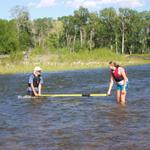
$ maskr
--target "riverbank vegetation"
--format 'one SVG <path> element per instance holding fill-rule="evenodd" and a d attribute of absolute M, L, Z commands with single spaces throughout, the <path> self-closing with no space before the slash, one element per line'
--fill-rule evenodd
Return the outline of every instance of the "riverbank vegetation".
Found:
<path fill-rule="evenodd" d="M 132 64 L 145 63 L 149 62 L 149 59 L 141 58 L 133 56 L 133 54 L 142 54 L 149 55 L 150 51 L 150 11 L 139 12 L 135 10 L 127 8 L 120 8 L 118 11 L 113 8 L 106 8 L 97 12 L 91 12 L 87 9 L 82 7 L 75 11 L 73 15 L 60 17 L 56 19 L 50 18 L 39 18 L 32 20 L 30 18 L 30 14 L 27 8 L 18 6 L 16 6 L 11 11 L 12 20 L 8 20 L 0 19 L 0 72 L 18 72 L 31 71 L 35 65 L 40 65 L 46 70 L 60 70 L 75 69 L 90 68 L 102 66 L 106 66 L 109 60 L 115 60 L 128 65 Z M 127 55 L 132 55 L 132 57 L 127 57 Z"/>
<path fill-rule="evenodd" d="M 32 72 L 34 67 L 38 66 L 42 67 L 44 72 L 51 71 L 71 70 L 80 69 L 88 69 L 101 68 L 108 67 L 108 62 L 112 60 L 117 62 L 118 63 L 123 66 L 134 65 L 145 64 L 150 63 L 150 56 L 149 54 L 139 55 L 126 55 L 116 54 L 109 49 L 104 48 L 102 49 L 96 49 L 92 51 L 93 52 L 87 50 L 81 51 L 77 53 L 69 53 L 63 50 L 58 52 L 48 52 L 43 50 L 41 53 L 41 51 L 36 49 L 32 51 L 28 58 L 24 58 L 21 53 L 17 53 L 5 58 L 0 58 L 0 74 L 13 73 L 21 73 Z"/>

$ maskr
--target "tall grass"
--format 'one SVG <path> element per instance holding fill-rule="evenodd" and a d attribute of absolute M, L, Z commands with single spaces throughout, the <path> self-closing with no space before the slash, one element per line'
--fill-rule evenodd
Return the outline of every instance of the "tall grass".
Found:
<path fill-rule="evenodd" d="M 80 51 L 77 53 L 67 53 L 60 56 L 60 57 L 62 60 L 63 61 L 67 60 L 68 61 L 72 62 L 73 61 L 81 61 L 85 62 L 90 61 L 103 61 L 118 60 L 124 60 L 124 56 L 119 55 L 119 54 L 117 55 L 109 50 L 110 49 L 103 48 L 101 49 L 96 49 L 91 51 L 83 50 L 85 51 Z"/>
<path fill-rule="evenodd" d="M 22 53 L 19 52 L 15 54 L 12 54 L 9 58 L 1 59 L 0 60 L 0 73 L 22 73 L 31 72 L 35 66 L 40 66 L 42 67 L 44 71 L 53 71 L 64 70 L 85 69 L 91 69 L 100 67 L 104 67 L 108 66 L 108 62 L 111 61 L 115 61 L 119 63 L 121 65 L 128 65 L 141 64 L 150 63 L 150 60 L 146 60 L 138 58 L 127 57 L 124 55 L 116 54 L 111 51 L 108 49 L 104 48 L 100 49 L 96 49 L 91 51 L 86 50 L 80 51 L 76 53 L 71 53 L 64 49 L 63 50 L 55 51 L 51 52 L 50 50 L 43 50 L 39 48 L 37 48 L 32 51 L 29 56 L 28 59 L 25 60 Z"/>

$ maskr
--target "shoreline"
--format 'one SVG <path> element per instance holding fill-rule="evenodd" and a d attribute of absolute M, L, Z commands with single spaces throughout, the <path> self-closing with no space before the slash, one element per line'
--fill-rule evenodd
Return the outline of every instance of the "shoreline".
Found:
<path fill-rule="evenodd" d="M 89 61 L 85 62 L 81 61 L 74 61 L 69 63 L 67 62 L 58 62 L 48 63 L 38 62 L 40 63 L 34 62 L 25 62 L 27 63 L 21 62 L 17 64 L 13 63 L 4 65 L 0 64 L 0 75 L 7 74 L 17 74 L 33 72 L 33 68 L 36 66 L 40 66 L 43 70 L 43 72 L 67 71 L 80 70 L 94 69 L 103 68 L 107 68 L 108 66 L 108 62 L 110 61 Z M 116 62 L 120 65 L 126 67 L 130 66 L 143 65 L 150 64 L 150 60 L 146 60 L 140 59 L 140 60 L 136 58 L 136 61 L 135 58 L 130 58 L 130 60 L 118 61 Z"/>
<path fill-rule="evenodd" d="M 150 64 L 150 54 L 140 54 L 126 55 L 116 54 L 112 52 L 108 49 L 96 49 L 93 51 L 86 51 L 88 50 L 77 52 L 79 53 L 72 53 L 64 52 L 64 53 L 56 51 L 57 52 L 48 52 L 36 53 L 36 50 L 29 54 L 28 57 L 24 56 L 23 53 L 13 53 L 15 54 L 9 56 L 7 55 L 0 55 L 0 66 L 0 74 L 9 74 L 26 73 L 33 72 L 34 67 L 36 66 L 40 66 L 43 70 L 43 72 L 65 71 L 74 70 L 96 69 L 99 68 L 106 68 L 110 65 L 107 64 L 111 61 L 114 61 L 120 65 L 124 67 L 128 66 L 139 65 Z"/>

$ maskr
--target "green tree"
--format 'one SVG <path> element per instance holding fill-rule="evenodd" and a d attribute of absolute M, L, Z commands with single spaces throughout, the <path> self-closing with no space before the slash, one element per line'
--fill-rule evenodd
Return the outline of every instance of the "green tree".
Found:
<path fill-rule="evenodd" d="M 19 42 L 17 36 L 17 30 L 15 24 L 15 22 L 14 21 L 0 20 L 0 54 L 9 54 L 9 53 L 17 51 L 19 47 Z"/>
<path fill-rule="evenodd" d="M 86 47 L 87 34 L 86 30 L 86 26 L 88 23 L 89 17 L 89 13 L 88 9 L 81 7 L 80 6 L 79 10 L 74 11 L 74 17 L 76 26 L 75 26 L 76 28 L 75 29 L 79 31 L 80 39 L 80 43 L 82 49 L 85 45 Z"/>
<path fill-rule="evenodd" d="M 113 8 L 107 8 L 103 9 L 100 13 L 100 18 L 102 22 L 104 25 L 106 31 L 107 43 L 106 41 L 107 45 L 109 45 L 112 51 L 113 48 L 114 43 L 115 45 L 115 49 L 117 54 L 118 52 L 118 17 L 115 9 Z"/>
<path fill-rule="evenodd" d="M 102 28 L 102 26 L 101 26 L 99 18 L 97 13 L 89 13 L 89 18 L 87 26 L 86 24 L 87 38 L 88 36 L 87 42 L 87 46 L 89 50 L 91 50 L 97 47 L 98 47 L 99 43 L 99 39 L 97 43 L 97 40 L 100 36 L 99 28 Z"/>
<path fill-rule="evenodd" d="M 29 13 L 26 7 L 15 6 L 11 11 L 12 14 L 11 14 L 13 18 L 16 22 L 16 24 L 18 35 L 20 47 L 21 50 L 27 50 L 32 47 L 33 47 L 33 42 L 32 35 L 31 24 L 29 16 Z"/>
<path fill-rule="evenodd" d="M 76 48 L 74 48 L 78 45 L 77 43 L 77 39 L 76 41 L 77 37 L 78 31 L 77 27 L 78 28 L 75 22 L 75 20 L 74 16 L 64 16 L 66 17 L 59 18 L 63 23 L 63 30 L 64 30 L 63 34 L 62 41 L 64 40 L 65 41 L 63 45 L 65 46 L 63 47 L 67 47 L 67 48 L 70 52 L 74 52 Z"/>
<path fill-rule="evenodd" d="M 50 31 L 52 27 L 52 19 L 50 18 L 40 18 L 33 21 L 33 29 L 34 39 L 35 45 L 43 48 L 47 48 L 46 42 L 48 41 L 46 40 L 48 37 L 50 33 Z"/>
<path fill-rule="evenodd" d="M 64 29 L 63 22 L 59 20 L 53 20 L 52 23 L 52 28 L 49 29 L 49 34 L 47 39 L 47 43 L 50 47 L 57 48 L 61 47 L 60 41 L 63 35 Z"/>
<path fill-rule="evenodd" d="M 140 38 L 140 42 L 142 46 L 141 47 L 141 53 L 150 53 L 150 11 L 144 11 L 140 13 L 141 17 L 142 26 L 141 29 L 140 27 L 141 31 L 139 35 Z"/>

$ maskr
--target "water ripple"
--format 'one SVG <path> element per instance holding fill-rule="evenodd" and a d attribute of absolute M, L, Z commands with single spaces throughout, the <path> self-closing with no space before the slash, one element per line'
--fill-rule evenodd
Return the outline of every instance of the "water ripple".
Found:
<path fill-rule="evenodd" d="M 18 99 L 17 96 L 26 94 L 26 83 L 28 78 L 28 74 L 5 75 L 0 75 L 1 84 L 0 85 L 0 149 L 3 150 L 149 150 L 150 146 L 149 140 L 150 138 L 150 113 L 149 109 L 150 107 L 149 98 L 150 89 L 148 86 L 150 83 L 149 76 L 150 78 L 150 65 L 141 66 L 129 67 L 127 68 L 130 81 L 130 85 L 127 99 L 127 106 L 123 107 L 117 104 L 115 100 L 115 95 L 108 97 L 96 97 L 56 98 L 32 99 Z M 107 89 L 109 77 L 109 69 L 99 69 L 97 70 L 91 70 L 75 71 L 48 73 L 44 73 L 45 84 L 44 91 L 46 93 L 71 93 L 94 92 L 104 93 Z M 113 91 L 115 94 L 115 87 Z"/>

